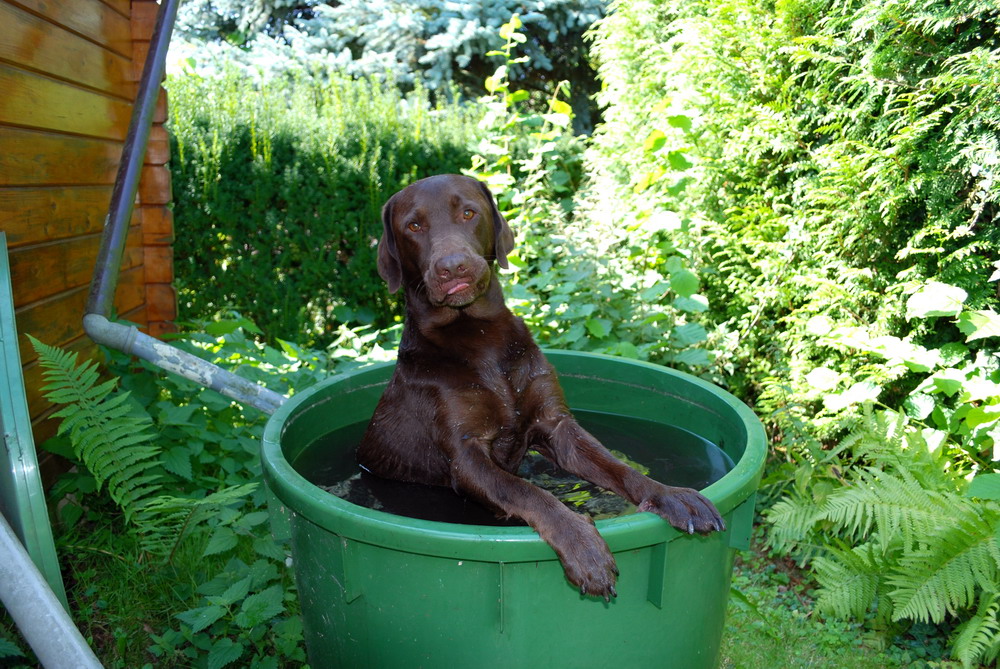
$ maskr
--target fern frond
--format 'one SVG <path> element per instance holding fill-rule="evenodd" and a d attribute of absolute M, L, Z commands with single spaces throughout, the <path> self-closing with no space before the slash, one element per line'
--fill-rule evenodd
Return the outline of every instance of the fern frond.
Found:
<path fill-rule="evenodd" d="M 926 543 L 919 549 L 905 554 L 899 562 L 898 569 L 887 580 L 895 589 L 891 594 L 894 604 L 894 616 L 895 620 L 910 619 L 927 622 L 942 622 L 949 614 L 954 615 L 961 609 L 969 607 L 975 600 L 977 591 L 981 589 L 994 590 L 1000 585 L 1000 557 L 995 539 L 995 527 L 979 516 L 972 502 L 956 497 L 951 521 L 926 538 Z"/>
<path fill-rule="evenodd" d="M 952 647 L 952 655 L 967 667 L 977 666 L 994 661 L 1000 649 L 1000 621 L 997 616 L 1000 611 L 1000 592 L 984 592 L 980 597 L 977 613 L 957 628 Z"/>
<path fill-rule="evenodd" d="M 799 496 L 783 498 L 764 513 L 771 528 L 768 538 L 769 544 L 781 550 L 787 550 L 809 539 L 815 525 L 823 516 L 824 507 L 809 498 L 803 499 Z"/>
<path fill-rule="evenodd" d="M 259 484 L 249 483 L 226 488 L 199 499 L 183 498 L 166 495 L 159 496 L 144 503 L 135 522 L 145 529 L 142 540 L 144 550 L 161 555 L 170 555 L 186 534 L 193 530 L 201 521 L 216 514 L 222 508 L 240 502 L 256 490 Z M 163 528 L 170 528 L 170 532 L 165 532 Z"/>
<path fill-rule="evenodd" d="M 117 386 L 117 378 L 100 382 L 97 364 L 89 361 L 76 365 L 78 356 L 47 345 L 28 336 L 38 355 L 47 383 L 46 397 L 53 402 L 66 404 L 53 415 L 61 418 L 59 434 L 68 434 L 75 453 L 94 477 L 98 491 L 106 486 L 109 496 L 121 507 L 127 519 L 133 515 L 140 496 L 129 493 L 140 486 L 144 495 L 156 494 L 155 480 L 142 475 L 156 467 L 160 448 L 152 443 L 154 433 L 149 415 L 135 416 L 128 402 L 128 393 L 111 396 Z"/>
<path fill-rule="evenodd" d="M 870 543 L 846 550 L 834 547 L 827 556 L 817 558 L 814 562 L 814 569 L 821 588 L 817 597 L 817 607 L 821 610 L 842 618 L 864 619 L 866 613 L 876 601 L 882 576 L 883 560 L 876 556 L 875 547 Z"/>
<path fill-rule="evenodd" d="M 164 556 L 171 555 L 184 536 L 203 520 L 214 515 L 223 508 L 240 502 L 257 488 L 256 483 L 233 486 L 213 493 L 200 500 L 162 495 L 164 477 L 159 462 L 161 448 L 152 442 L 156 434 L 149 416 L 135 411 L 126 392 L 115 394 L 117 379 L 99 382 L 98 366 L 90 361 L 77 366 L 77 354 L 62 351 L 31 338 L 46 378 L 46 397 L 56 403 L 65 404 L 54 415 L 62 419 L 59 428 L 60 434 L 68 434 L 75 453 L 94 477 L 98 491 L 105 487 L 109 497 L 121 508 L 126 521 L 136 529 L 143 549 L 152 554 Z"/>
<path fill-rule="evenodd" d="M 849 536 L 860 540 L 876 533 L 884 552 L 893 543 L 901 541 L 907 547 L 912 547 L 941 526 L 952 522 L 954 511 L 947 494 L 925 489 L 903 470 L 898 477 L 873 468 L 856 471 L 854 484 L 837 491 L 828 498 L 821 517 L 848 531 Z"/>

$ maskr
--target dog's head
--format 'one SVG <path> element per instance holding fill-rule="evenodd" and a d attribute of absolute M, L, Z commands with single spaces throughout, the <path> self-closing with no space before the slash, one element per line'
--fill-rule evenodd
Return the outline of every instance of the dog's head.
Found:
<path fill-rule="evenodd" d="M 508 267 L 506 257 L 513 247 L 513 235 L 506 221 L 500 214 L 492 196 L 484 184 L 472 178 L 459 175 L 439 175 L 417 181 L 391 197 L 381 210 L 384 229 L 378 248 L 378 271 L 393 293 L 402 285 L 416 288 L 422 283 L 426 288 L 426 295 L 432 305 L 460 308 L 469 305 L 482 295 L 490 283 L 493 259 L 503 268 Z"/>

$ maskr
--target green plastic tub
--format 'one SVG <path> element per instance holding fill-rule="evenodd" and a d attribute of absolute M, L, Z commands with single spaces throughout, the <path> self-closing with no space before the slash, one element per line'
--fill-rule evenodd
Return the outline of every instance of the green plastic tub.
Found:
<path fill-rule="evenodd" d="M 707 536 L 681 534 L 651 513 L 634 514 L 596 522 L 615 556 L 620 572 L 616 598 L 609 602 L 581 595 L 566 579 L 554 551 L 530 528 L 465 525 L 412 519 L 356 506 L 318 488 L 300 475 L 292 465 L 317 458 L 310 448 L 322 443 L 331 460 L 348 461 L 356 444 L 326 445 L 324 436 L 370 417 L 392 371 L 391 363 L 337 376 L 291 399 L 271 417 L 264 434 L 262 456 L 275 533 L 290 538 L 311 666 L 362 668 L 404 667 L 485 668 L 560 667 L 583 669 L 613 666 L 691 668 L 717 666 L 735 550 L 748 547 L 755 497 L 765 458 L 765 436 L 760 422 L 746 406 L 726 392 L 697 378 L 655 365 L 590 354 L 548 350 L 572 409 L 648 419 L 685 429 L 721 447 L 736 464 L 730 472 L 704 490 L 726 519 L 727 531 Z"/>

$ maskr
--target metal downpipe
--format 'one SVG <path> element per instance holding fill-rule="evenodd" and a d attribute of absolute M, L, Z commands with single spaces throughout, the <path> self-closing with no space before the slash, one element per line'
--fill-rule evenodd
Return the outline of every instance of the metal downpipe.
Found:
<path fill-rule="evenodd" d="M 161 82 L 164 76 L 167 51 L 180 0 L 162 0 L 157 18 L 119 167 L 92 280 L 83 325 L 84 330 L 93 341 L 144 359 L 159 367 L 217 391 L 241 403 L 250 405 L 270 415 L 288 398 L 140 332 L 134 327 L 115 323 L 109 320 L 113 305 L 125 243 Z"/>

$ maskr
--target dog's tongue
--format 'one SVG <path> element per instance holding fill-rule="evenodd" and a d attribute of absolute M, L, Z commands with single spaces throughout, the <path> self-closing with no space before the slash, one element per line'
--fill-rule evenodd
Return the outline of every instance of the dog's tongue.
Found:
<path fill-rule="evenodd" d="M 464 282 L 460 282 L 451 287 L 447 292 L 447 295 L 451 295 L 464 289 L 470 285 Z"/>

